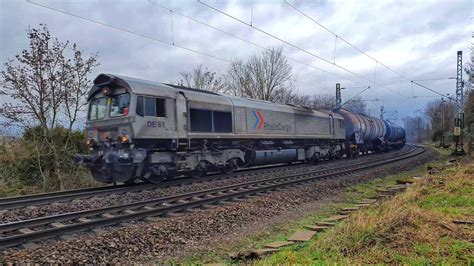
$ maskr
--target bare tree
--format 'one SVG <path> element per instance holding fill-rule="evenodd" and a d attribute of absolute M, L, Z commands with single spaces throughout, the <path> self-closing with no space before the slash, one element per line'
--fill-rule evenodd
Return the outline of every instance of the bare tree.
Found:
<path fill-rule="evenodd" d="M 352 112 L 357 113 L 363 114 L 367 114 L 366 104 L 363 99 L 359 96 L 357 96 L 347 102 L 344 106 L 344 108 Z"/>
<path fill-rule="evenodd" d="M 312 103 L 311 98 L 311 96 L 303 94 L 297 94 L 295 98 L 292 100 L 291 104 L 297 106 L 305 107 L 307 108 L 311 108 Z"/>
<path fill-rule="evenodd" d="M 84 59 L 82 51 L 78 50 L 77 45 L 73 43 L 72 47 L 72 51 L 74 55 L 72 59 L 68 59 L 64 66 L 67 83 L 67 87 L 64 91 L 63 96 L 64 109 L 68 124 L 69 130 L 72 130 L 75 123 L 78 119 L 78 114 L 83 110 L 87 103 L 86 99 L 89 90 L 92 85 L 92 81 L 87 76 L 99 65 L 96 54 Z"/>
<path fill-rule="evenodd" d="M 455 103 L 451 100 L 447 101 L 443 99 L 439 99 L 428 102 L 425 107 L 424 114 L 429 120 L 433 133 L 433 141 L 440 140 L 442 146 L 445 146 L 445 136 L 446 132 L 452 132 L 454 127 Z"/>
<path fill-rule="evenodd" d="M 408 142 L 413 143 L 420 143 L 429 138 L 430 133 L 428 125 L 426 120 L 421 116 L 416 116 L 414 117 L 405 117 L 403 120 L 404 124 L 404 128 L 406 132 L 406 138 Z"/>
<path fill-rule="evenodd" d="M 270 101 L 275 101 L 283 94 L 291 93 L 291 91 L 282 91 L 282 89 L 291 90 L 293 86 L 289 85 L 292 78 L 292 68 L 283 54 L 283 49 L 281 48 L 271 48 L 264 51 L 260 54 L 253 55 L 246 62 L 239 60 L 232 62 L 226 76 L 229 92 L 235 95 L 240 96 Z"/>
<path fill-rule="evenodd" d="M 464 136 L 467 144 L 467 150 L 469 157 L 470 157 L 472 153 L 474 134 L 474 90 L 469 90 L 469 91 L 466 98 L 465 96 L 466 101 L 465 102 L 465 132 Z"/>
<path fill-rule="evenodd" d="M 316 110 L 319 109 L 330 109 L 335 108 L 336 104 L 336 100 L 334 95 L 324 94 L 314 94 L 312 98 L 311 108 Z"/>
<path fill-rule="evenodd" d="M 10 96 L 14 101 L 4 104 L 2 114 L 10 124 L 17 124 L 27 128 L 39 124 L 46 136 L 52 128 L 60 124 L 60 113 L 64 110 L 71 129 L 77 118 L 77 114 L 85 102 L 84 96 L 89 88 L 90 82 L 87 76 L 97 64 L 97 55 L 92 55 L 86 59 L 82 59 L 82 52 L 78 50 L 75 44 L 72 45 L 73 58 L 66 59 L 69 46 L 69 42 L 61 42 L 57 38 L 53 38 L 45 25 L 40 24 L 40 29 L 28 28 L 27 33 L 30 45 L 29 49 L 25 49 L 13 59 L 9 59 L 4 65 L 4 69 L 0 73 L 4 86 L 0 90 L 0 94 Z"/>
<path fill-rule="evenodd" d="M 470 50 L 471 48 L 471 60 L 464 65 L 464 71 L 468 78 L 464 80 L 464 108 L 466 128 L 469 129 L 469 123 L 474 123 L 474 104 L 473 100 L 474 96 L 474 64 L 472 60 L 474 57 L 474 52 L 473 50 L 474 44 L 472 44 Z"/>
<path fill-rule="evenodd" d="M 224 79 L 215 72 L 209 71 L 207 67 L 203 68 L 203 65 L 198 65 L 191 73 L 183 72 L 180 73 L 182 77 L 178 84 L 178 85 L 183 86 L 189 87 L 197 89 L 202 90 L 217 92 L 221 93 L 225 91 L 225 86 Z"/>
<path fill-rule="evenodd" d="M 82 133 L 72 133 L 71 130 L 78 118 L 79 113 L 86 104 L 86 95 L 91 84 L 88 76 L 98 64 L 96 54 L 85 57 L 75 44 L 70 45 L 68 41 L 62 42 L 51 35 L 46 25 L 40 24 L 40 28 L 30 28 L 26 31 L 30 46 L 4 64 L 4 68 L 0 73 L 1 83 L 0 94 L 10 97 L 12 101 L 3 105 L 3 111 L 0 115 L 7 120 L 6 124 L 20 125 L 25 131 L 23 138 L 25 142 L 25 147 L 29 147 L 40 170 L 45 190 L 53 188 L 62 188 L 65 180 L 63 173 L 74 171 L 75 168 L 71 166 L 73 152 L 80 146 Z M 63 129 L 66 125 L 70 130 Z"/>
<path fill-rule="evenodd" d="M 326 94 L 316 94 L 312 96 L 311 108 L 316 110 L 319 109 L 332 109 L 336 107 L 336 100 L 334 95 Z M 344 103 L 342 107 L 343 108 L 352 112 L 357 113 L 365 114 L 367 113 L 366 109 L 366 105 L 361 97 L 357 96 Z"/>
<path fill-rule="evenodd" d="M 274 91 L 273 101 L 277 103 L 286 104 L 294 106 L 306 107 L 310 108 L 311 106 L 311 98 L 310 96 L 299 93 L 299 92 L 295 85 L 294 80 L 290 80 L 288 83 L 283 86 L 282 86 Z"/>

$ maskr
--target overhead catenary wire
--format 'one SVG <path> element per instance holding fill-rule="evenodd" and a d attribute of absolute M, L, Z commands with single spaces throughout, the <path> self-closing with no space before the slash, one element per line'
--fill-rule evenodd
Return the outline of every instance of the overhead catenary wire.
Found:
<path fill-rule="evenodd" d="M 362 94 L 364 92 L 371 88 L 370 86 L 366 86 L 368 87 L 366 88 L 352 97 L 348 100 L 346 101 L 342 104 L 341 103 L 341 107 L 343 106 L 354 99 L 358 96 Z"/>
<path fill-rule="evenodd" d="M 176 10 L 174 10 L 161 4 L 155 2 L 151 0 L 147 1 L 163 9 L 172 11 L 175 14 L 195 22 L 212 29 L 242 41 L 264 50 L 270 51 L 270 49 L 241 37 L 204 22 L 182 13 Z M 290 60 L 306 66 L 320 71 L 324 73 L 327 73 L 339 78 L 356 83 L 357 85 L 361 83 L 353 80 L 338 74 L 312 65 L 287 55 L 282 55 Z"/>
<path fill-rule="evenodd" d="M 29 0 L 27 0 L 27 4 L 28 3 L 48 9 L 77 18 L 90 22 L 117 30 L 137 36 L 141 37 L 157 42 L 167 45 L 176 47 L 195 53 L 222 61 L 229 63 L 231 63 L 231 61 L 227 59 L 209 54 L 195 49 L 190 48 L 174 43 L 160 39 L 140 33 L 112 25 L 105 23 L 92 19 L 75 14 L 59 9 L 45 5 Z"/>
<path fill-rule="evenodd" d="M 441 96 L 445 97 L 449 99 L 454 100 L 453 98 L 448 95 L 443 94 L 432 89 L 421 84 L 417 82 L 412 80 L 411 83 L 417 85 L 426 89 Z"/>
<path fill-rule="evenodd" d="M 449 77 L 447 78 L 438 78 L 422 79 L 415 79 L 411 81 L 431 81 L 446 80 L 452 80 L 457 78 L 455 77 Z"/>
<path fill-rule="evenodd" d="M 173 12 L 174 11 L 170 10 L 170 20 L 171 30 L 172 42 L 173 46 L 175 44 L 174 37 L 174 33 L 173 18 Z"/>
<path fill-rule="evenodd" d="M 442 98 L 445 96 L 433 95 L 417 95 L 409 97 L 410 98 L 416 99 L 417 98 Z"/>
<path fill-rule="evenodd" d="M 287 45 L 303 52 L 329 64 L 334 66 L 362 79 L 378 86 L 402 97 L 402 95 L 390 89 L 385 87 L 382 85 L 372 81 L 369 79 L 346 68 L 342 66 L 332 62 L 320 56 L 298 46 L 285 40 L 270 33 L 258 27 L 251 25 L 244 21 L 231 15 L 200 0 L 196 1 L 212 10 L 228 17 L 232 19 L 250 27 L 260 32 L 281 42 Z"/>
<path fill-rule="evenodd" d="M 288 2 L 287 0 L 283 0 L 284 3 L 305 17 L 321 27 L 330 33 L 335 36 L 336 42 L 338 38 L 339 39 L 350 46 L 351 47 L 363 54 L 374 61 L 375 61 L 376 65 L 379 64 L 389 70 L 393 73 L 408 81 L 414 82 L 413 81 L 415 80 L 412 80 L 407 77 L 403 74 L 396 71 L 387 65 L 383 63 L 379 60 L 370 55 L 342 37 L 334 32 L 333 31 L 322 24 L 315 19 L 296 7 Z M 417 85 L 421 87 L 431 91 L 439 94 L 439 93 L 427 87 L 417 83 L 414 83 Z M 427 79 L 430 80 L 439 80 L 437 79 Z M 450 96 L 444 95 L 445 97 L 449 97 Z M 334 63 L 335 61 L 335 55 L 334 57 Z M 452 78 L 447 78 L 450 79 L 454 79 Z"/>
<path fill-rule="evenodd" d="M 89 18 L 72 13 L 53 7 L 42 4 L 29 0 L 26 1 L 29 3 L 47 9 L 83 20 L 106 27 L 107 27 L 130 34 L 144 38 L 161 43 L 167 45 L 177 47 L 187 51 L 195 53 L 229 63 L 232 63 L 232 61 L 224 58 L 213 55 L 194 49 L 183 46 L 174 42 L 174 33 L 172 42 L 160 39 L 140 33 L 130 30 L 112 25 Z M 296 59 L 290 57 L 286 57 L 291 60 L 292 60 L 321 71 L 325 74 L 327 72 L 337 77 L 359 84 L 359 82 L 350 79 L 340 75 L 328 71 L 323 69 L 318 68 L 306 63 Z M 205 23 L 185 15 L 174 10 L 169 8 L 164 7 L 160 5 L 160 6 L 169 10 L 170 12 L 170 18 L 172 21 L 172 13 L 182 16 L 204 25 Z M 233 36 L 234 37 L 251 44 L 258 46 L 263 49 L 269 49 L 267 48 L 256 44 L 232 34 L 219 29 L 210 25 L 206 25 L 219 31 Z"/>
<path fill-rule="evenodd" d="M 356 50 L 365 55 L 377 63 L 383 66 L 395 74 L 399 76 L 404 76 L 404 75 L 394 70 L 390 67 L 385 64 L 384 64 L 377 59 L 370 55 L 365 52 L 342 37 L 331 30 L 319 22 L 315 19 L 296 7 L 288 2 L 287 0 L 283 0 L 284 3 L 289 6 L 293 9 L 324 29 L 333 35 L 338 39 L 339 39 L 347 44 Z"/>
<path fill-rule="evenodd" d="M 177 44 L 174 40 L 174 32 L 172 42 L 170 42 L 150 36 L 126 29 L 105 23 L 99 21 L 75 14 L 66 11 L 42 4 L 29 0 L 27 2 L 32 4 L 64 14 L 107 27 L 127 33 L 131 34 L 145 38 L 164 44 L 177 47 L 195 53 L 229 63 L 232 63 L 232 61 L 224 58 L 213 55 L 194 49 Z M 322 69 L 316 67 L 291 57 L 286 57 L 289 59 L 302 64 L 321 71 L 326 72 L 332 75 L 355 83 L 360 83 L 350 79 L 332 72 Z M 204 25 L 205 23 L 185 15 L 174 10 L 170 8 L 165 7 L 159 4 L 149 1 L 160 6 L 170 11 L 171 21 L 173 12 L 178 15 L 182 16 Z M 235 35 L 232 36 L 248 43 L 259 46 L 260 48 L 268 50 L 268 48 L 259 45 L 239 37 Z M 206 25 L 225 34 L 226 32 L 210 25 Z"/>
<path fill-rule="evenodd" d="M 231 63 L 231 60 L 217 56 L 201 51 L 181 45 L 175 43 L 173 38 L 173 42 L 171 42 L 150 36 L 130 30 L 112 25 L 89 18 L 75 14 L 59 9 L 29 0 L 26 1 L 29 3 L 38 6 L 61 13 L 67 15 L 110 28 L 130 34 L 145 38 L 163 44 L 176 47 L 194 53 L 221 61 Z M 301 61 L 290 57 L 286 57 L 289 59 L 302 64 L 321 71 L 325 74 L 326 73 L 354 82 L 357 83 L 360 83 L 358 82 L 328 71 L 323 69 L 321 69 Z M 263 49 L 269 49 L 259 45 L 227 32 L 207 24 L 206 25 L 226 34 L 231 35 L 234 37 L 251 44 L 258 46 Z M 383 85 L 380 85 L 365 78 L 353 72 L 335 64 L 332 64 L 352 74 L 386 89 Z M 170 10 L 170 14 L 174 13 L 179 15 L 190 19 L 204 25 L 205 23 L 180 13 L 168 8 Z M 433 90 L 432 91 L 450 99 L 450 97 L 441 94 Z M 235 18 L 234 18 L 242 23 L 251 26 L 248 24 Z M 425 87 L 420 84 L 412 82 L 419 86 Z M 199 3 L 206 5 L 206 4 L 198 0 Z M 250 27 L 263 31 L 253 26 Z M 395 93 L 401 96 L 401 94 L 394 92 Z M 225 14 L 229 17 L 231 15 Z M 217 9 L 210 7 L 211 8 L 217 10 Z M 279 37 L 273 36 L 275 38 Z M 222 11 L 218 11 L 222 13 Z M 285 42 L 284 40 L 281 41 Z M 393 92 L 392 90 L 389 91 Z"/>
<path fill-rule="evenodd" d="M 29 0 L 26 1 L 29 3 L 47 9 L 83 20 L 106 27 L 107 27 L 130 34 L 151 40 L 163 44 L 180 48 L 187 51 L 195 53 L 229 63 L 232 63 L 232 61 L 225 58 L 220 57 L 187 47 L 175 43 L 174 38 L 174 34 L 173 32 L 172 42 L 160 39 L 140 33 L 130 30 L 112 25 L 89 18 L 82 16 L 69 12 L 53 7 L 42 4 Z M 337 77 L 359 84 L 359 82 L 350 79 L 340 75 L 315 67 L 311 65 L 290 57 L 286 57 L 289 59 L 300 63 L 319 70 L 325 73 L 327 72 Z M 168 8 L 170 12 L 170 18 L 172 24 L 172 17 L 173 13 L 183 16 L 200 23 L 204 25 L 204 23 L 180 13 Z M 238 38 L 249 43 L 251 42 L 239 37 L 234 35 L 234 37 Z M 217 30 L 221 32 L 225 32 L 215 27 L 213 27 Z M 265 47 L 259 46 L 263 49 L 269 49 Z M 256 45 L 258 44 L 253 43 L 252 44 Z M 173 31 L 173 26 L 171 30 Z M 213 26 L 207 25 L 211 27 Z"/>

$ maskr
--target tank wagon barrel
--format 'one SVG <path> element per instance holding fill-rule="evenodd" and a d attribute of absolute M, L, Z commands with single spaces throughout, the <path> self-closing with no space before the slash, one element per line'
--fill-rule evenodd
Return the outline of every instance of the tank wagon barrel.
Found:
<path fill-rule="evenodd" d="M 317 110 L 225 95 L 169 84 L 160 83 L 107 74 L 99 74 L 96 78 L 88 96 L 89 108 L 86 126 L 87 138 L 90 154 L 76 156 L 77 162 L 89 165 L 94 178 L 102 182 L 135 182 L 139 180 L 156 183 L 165 179 L 185 174 L 198 177 L 209 171 L 219 170 L 228 173 L 240 168 L 249 166 L 297 162 L 313 162 L 353 155 L 356 152 L 378 151 L 387 143 L 400 143 L 399 138 L 404 138 L 404 130 L 395 125 L 377 118 L 345 111 Z"/>
<path fill-rule="evenodd" d="M 369 151 L 377 152 L 379 151 L 402 147 L 405 143 L 405 132 L 403 128 L 387 120 L 383 120 L 379 118 L 362 114 L 354 113 L 344 109 L 340 109 L 336 111 L 343 117 L 345 121 L 346 139 L 351 144 L 347 146 L 352 149 L 347 153 L 357 154 L 359 152 L 365 153 Z"/>

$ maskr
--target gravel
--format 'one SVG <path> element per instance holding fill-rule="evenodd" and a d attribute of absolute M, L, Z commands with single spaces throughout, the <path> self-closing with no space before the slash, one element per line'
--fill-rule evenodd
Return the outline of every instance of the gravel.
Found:
<path fill-rule="evenodd" d="M 48 204 L 10 210 L 5 212 L 0 212 L 0 223 L 6 223 L 65 213 L 113 206 L 120 205 L 162 197 L 186 193 L 245 182 L 264 179 L 271 176 L 267 173 L 262 173 L 255 175 L 250 172 L 243 172 L 239 177 L 192 183 L 192 184 L 134 192 L 130 192 L 122 194 L 112 194 L 104 196 L 63 202 L 59 202 Z M 336 163 L 340 166 L 372 160 L 373 156 L 362 156 L 353 160 L 343 160 L 335 162 L 327 162 L 316 166 L 304 165 L 296 165 L 286 168 L 286 171 L 272 174 L 271 177 L 286 175 L 315 170 L 321 170 L 333 168 Z M 400 153 L 400 151 L 396 151 L 389 154 L 381 154 L 378 158 L 391 156 Z"/>
<path fill-rule="evenodd" d="M 167 260 L 179 260 L 196 252 L 217 252 L 222 255 L 234 244 L 262 228 L 273 226 L 280 221 L 279 217 L 292 217 L 309 204 L 318 204 L 342 194 L 348 186 L 363 182 L 390 174 L 412 169 L 413 167 L 432 160 L 435 156 L 434 152 L 429 151 L 414 158 L 332 179 L 326 179 L 291 188 L 264 196 L 253 197 L 241 202 L 219 206 L 215 208 L 183 214 L 177 217 L 164 218 L 153 222 L 137 222 L 121 227 L 108 227 L 105 232 L 96 234 L 76 234 L 72 240 L 64 241 L 45 241 L 38 248 L 30 249 L 23 249 L 13 248 L 0 252 L 0 262 L 49 263 L 130 263 L 153 262 Z M 211 186 L 216 186 L 216 182 L 209 182 Z"/>

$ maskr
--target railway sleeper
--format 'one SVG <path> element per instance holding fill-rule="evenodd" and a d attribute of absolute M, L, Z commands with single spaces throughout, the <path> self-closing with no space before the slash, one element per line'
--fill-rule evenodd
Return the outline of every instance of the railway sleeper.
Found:
<path fill-rule="evenodd" d="M 258 196 L 258 193 L 267 192 L 271 189 L 280 187 L 280 184 L 273 185 L 266 183 L 270 186 L 267 188 L 254 187 L 254 191 L 242 191 L 236 195 L 221 195 L 218 199 L 208 198 L 203 198 L 198 202 L 182 203 L 186 206 L 174 205 L 159 207 L 149 210 L 139 211 L 127 214 L 117 214 L 120 210 L 121 206 L 106 208 L 115 210 L 114 215 L 107 217 L 98 218 L 100 214 L 95 219 L 74 224 L 68 224 L 63 227 L 45 229 L 40 231 L 36 231 L 32 230 L 27 232 L 18 238 L 12 237 L 0 238 L 0 248 L 15 245 L 34 239 L 35 240 L 57 236 L 62 234 L 86 230 L 92 227 L 98 227 L 112 225 L 125 221 L 141 219 L 147 216 L 152 216 L 161 215 L 167 213 L 172 213 L 181 211 L 185 209 L 194 207 L 199 208 L 215 208 L 214 203 L 223 203 L 228 202 L 233 197 L 241 196 L 244 198 Z M 354 166 L 354 170 L 361 170 L 370 167 L 381 165 L 387 162 L 408 158 L 421 153 L 399 156 L 396 158 L 377 160 L 378 162 L 372 162 L 364 166 Z M 291 182 L 305 182 L 311 180 L 310 178 L 291 181 L 289 184 L 281 184 L 283 186 L 294 185 Z M 364 201 L 359 203 L 359 207 L 370 205 L 369 201 Z M 84 213 L 91 213 L 86 217 L 90 217 L 95 213 L 99 212 L 99 210 L 92 210 L 92 214 L 90 211 L 84 211 Z M 77 215 L 81 215 L 78 213 L 64 214 L 62 219 L 66 221 L 66 216 Z M 310 177 L 312 178 L 318 178 L 318 175 Z M 134 203 L 138 206 L 143 203 Z M 39 226 L 45 226 L 42 224 L 35 224 Z M 343 174 L 339 171 L 338 175 Z"/>
<path fill-rule="evenodd" d="M 60 228 L 66 226 L 66 225 L 60 222 L 53 222 L 55 223 L 51 223 L 50 226 L 54 228 Z"/>

